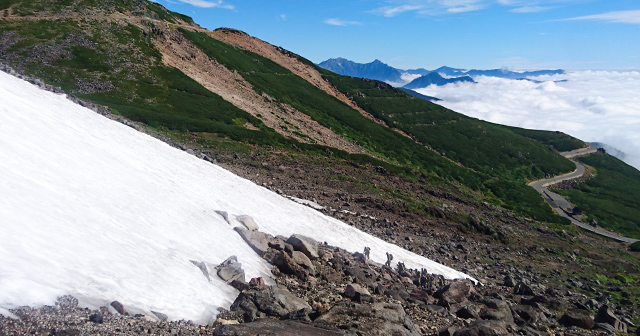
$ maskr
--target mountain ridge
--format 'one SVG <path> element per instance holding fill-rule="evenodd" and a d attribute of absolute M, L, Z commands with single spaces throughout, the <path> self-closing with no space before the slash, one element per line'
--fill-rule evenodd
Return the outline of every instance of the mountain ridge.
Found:
<path fill-rule="evenodd" d="M 373 62 L 364 64 L 355 62 L 342 58 L 335 58 L 318 63 L 318 66 L 342 75 L 380 80 L 391 83 L 400 83 L 400 86 L 410 85 L 409 89 L 421 88 L 426 86 L 418 87 L 418 82 L 412 85 L 411 81 L 417 81 L 419 78 L 414 79 L 408 82 L 402 78 L 405 75 L 419 75 L 424 78 L 420 81 L 431 84 L 440 85 L 444 85 L 455 82 L 463 82 L 478 76 L 487 76 L 511 79 L 524 79 L 528 77 L 547 75 L 563 74 L 566 71 L 560 69 L 554 70 L 538 70 L 518 72 L 509 70 L 505 68 L 500 69 L 482 70 L 473 69 L 469 70 L 443 66 L 433 70 L 428 70 L 423 68 L 404 70 L 392 67 L 383 63 L 377 59 Z M 446 81 L 434 78 L 428 79 L 430 74 L 455 78 L 447 78 L 455 81 Z M 381 64 L 385 65 L 385 71 L 377 71 Z M 340 64 L 347 64 L 346 68 Z M 358 71 L 354 71 L 350 69 L 358 69 Z"/>

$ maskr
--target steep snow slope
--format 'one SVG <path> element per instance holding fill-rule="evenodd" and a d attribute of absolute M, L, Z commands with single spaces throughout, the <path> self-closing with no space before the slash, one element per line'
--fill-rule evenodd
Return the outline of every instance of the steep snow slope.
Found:
<path fill-rule="evenodd" d="M 303 234 L 352 251 L 362 251 L 365 246 L 370 246 L 372 259 L 384 263 L 386 251 L 413 268 L 426 267 L 430 272 L 443 274 L 450 279 L 466 275 L 373 237 L 312 209 L 289 200 L 216 166 L 72 103 L 62 96 L 40 90 L 28 83 L 0 72 L 0 307 L 52 304 L 57 295 L 70 293 L 89 306 L 106 305 L 113 299 L 147 314 L 152 310 L 168 314 L 171 319 L 190 319 L 200 322 L 210 321 L 217 307 L 229 305 L 238 293 L 215 277 L 211 285 L 189 259 L 218 264 L 231 255 L 237 255 L 249 277 L 269 277 L 270 266 L 252 251 L 215 210 L 223 210 L 234 216 L 251 215 L 263 231 L 276 235 Z"/>

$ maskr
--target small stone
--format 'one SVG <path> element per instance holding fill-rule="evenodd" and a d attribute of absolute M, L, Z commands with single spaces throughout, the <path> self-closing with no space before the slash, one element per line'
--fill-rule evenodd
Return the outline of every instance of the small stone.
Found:
<path fill-rule="evenodd" d="M 104 321 L 103 315 L 96 313 L 91 315 L 90 314 L 89 321 L 93 322 L 97 324 L 102 324 Z"/>

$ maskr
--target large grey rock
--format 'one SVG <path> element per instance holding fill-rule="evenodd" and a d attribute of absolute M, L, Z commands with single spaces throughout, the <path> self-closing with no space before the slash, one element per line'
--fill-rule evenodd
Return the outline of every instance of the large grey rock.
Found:
<path fill-rule="evenodd" d="M 272 260 L 273 264 L 278 267 L 278 268 L 282 273 L 294 275 L 301 279 L 305 280 L 309 277 L 309 272 L 305 268 L 300 265 L 284 251 L 277 252 Z"/>
<path fill-rule="evenodd" d="M 594 326 L 594 321 L 586 310 L 581 310 L 577 309 L 575 310 L 569 311 L 564 314 L 560 320 L 560 323 L 570 326 L 575 326 L 581 328 L 591 330 Z"/>
<path fill-rule="evenodd" d="M 285 289 L 274 286 L 271 286 L 263 290 L 255 291 L 247 291 L 240 293 L 234 302 L 231 306 L 231 311 L 242 311 L 245 322 L 250 322 L 255 320 L 262 315 L 265 315 L 280 318 L 291 312 L 302 310 L 311 311 L 311 307 L 304 301 L 300 299 Z"/>
<path fill-rule="evenodd" d="M 537 322 L 538 318 L 538 314 L 537 312 L 532 306 L 528 305 L 516 305 L 511 308 L 513 312 L 514 312 L 527 323 L 533 323 Z"/>
<path fill-rule="evenodd" d="M 611 325 L 614 329 L 614 330 L 618 332 L 622 332 L 627 333 L 627 327 L 626 323 L 622 322 L 614 313 L 608 305 L 602 305 L 598 311 L 595 317 L 594 322 L 599 323 L 605 323 Z"/>
<path fill-rule="evenodd" d="M 405 312 L 401 304 L 389 303 L 360 304 L 343 301 L 336 304 L 326 313 L 317 318 L 314 322 L 319 325 L 325 325 L 329 326 L 336 325 L 345 326 L 350 334 L 355 334 L 379 336 L 397 335 L 408 336 L 416 336 L 420 335 L 409 316 Z"/>
<path fill-rule="evenodd" d="M 311 238 L 302 235 L 294 234 L 287 239 L 286 243 L 291 244 L 295 250 L 303 253 L 312 260 L 315 260 L 319 258 L 318 249 L 318 242 Z"/>
<path fill-rule="evenodd" d="M 471 323 L 466 327 L 458 330 L 452 335 L 457 336 L 494 336 L 509 335 L 513 334 L 513 329 L 512 325 L 503 321 L 478 320 Z"/>
<path fill-rule="evenodd" d="M 247 215 L 243 215 L 235 217 L 237 220 L 244 225 L 247 229 L 251 231 L 255 231 L 259 230 L 259 228 L 257 224 L 252 217 L 251 217 Z"/>
<path fill-rule="evenodd" d="M 315 267 L 309 258 L 303 253 L 299 251 L 293 251 L 291 254 L 291 258 L 292 258 L 294 262 L 306 269 L 311 275 L 315 275 L 316 271 Z"/>
<path fill-rule="evenodd" d="M 259 231 L 252 231 L 247 229 L 243 227 L 235 227 L 234 229 L 256 253 L 262 257 L 266 252 L 269 248 L 269 241 L 274 238 L 270 235 Z"/>
<path fill-rule="evenodd" d="M 485 301 L 486 307 L 482 309 L 479 315 L 482 319 L 487 320 L 491 320 L 502 321 L 510 323 L 514 321 L 512 312 L 509 306 L 506 301 L 501 300 L 497 299 L 490 299 Z"/>
<path fill-rule="evenodd" d="M 373 298 L 370 293 L 367 289 L 357 284 L 348 284 L 343 294 L 346 297 L 358 302 L 373 302 Z"/>
<path fill-rule="evenodd" d="M 446 286 L 434 293 L 434 297 L 439 298 L 438 304 L 445 307 L 448 307 L 452 305 L 461 303 L 470 299 L 474 300 L 480 297 L 473 285 L 469 280 L 465 280 L 459 279 L 460 280 L 455 280 Z"/>
<path fill-rule="evenodd" d="M 213 333 L 214 336 L 250 336 L 261 335 L 284 336 L 300 335 L 309 336 L 334 336 L 343 335 L 343 332 L 336 330 L 328 330 L 323 328 L 319 328 L 312 325 L 300 323 L 289 320 L 259 319 L 253 322 L 231 325 L 223 325 L 216 327 Z"/>
<path fill-rule="evenodd" d="M 242 268 L 240 263 L 236 263 L 231 265 L 220 268 L 217 273 L 220 278 L 225 282 L 230 283 L 235 280 L 239 280 L 246 283 L 245 277 L 245 273 Z"/>

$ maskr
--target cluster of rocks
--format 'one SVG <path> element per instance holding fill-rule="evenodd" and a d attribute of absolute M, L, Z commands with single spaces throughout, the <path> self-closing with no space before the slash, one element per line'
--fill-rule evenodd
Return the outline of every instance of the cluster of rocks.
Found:
<path fill-rule="evenodd" d="M 450 281 L 422 270 L 407 269 L 401 262 L 395 268 L 373 262 L 363 253 L 351 253 L 338 248 L 318 243 L 307 237 L 295 235 L 288 238 L 269 235 L 249 226 L 235 229 L 255 251 L 274 266 L 273 271 L 277 285 L 267 287 L 261 279 L 252 279 L 249 284 L 234 287 L 242 291 L 229 310 L 221 312 L 216 323 L 221 325 L 215 331 L 225 335 L 244 335 L 244 331 L 261 332 L 266 319 L 279 320 L 268 322 L 270 327 L 292 325 L 293 321 L 305 324 L 317 334 L 341 332 L 345 334 L 364 335 L 506 335 L 510 334 L 541 335 L 562 333 L 591 335 L 629 331 L 633 323 L 629 318 L 614 312 L 605 301 L 589 300 L 583 304 L 573 299 L 582 297 L 571 293 L 564 295 L 553 289 L 538 292 L 546 287 L 531 285 L 522 276 L 506 275 L 502 286 L 477 286 L 467 280 Z M 598 314 L 594 317 L 590 314 L 585 305 Z"/>

